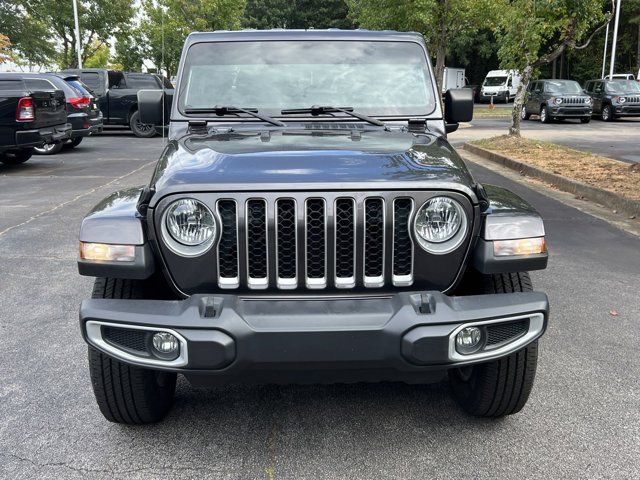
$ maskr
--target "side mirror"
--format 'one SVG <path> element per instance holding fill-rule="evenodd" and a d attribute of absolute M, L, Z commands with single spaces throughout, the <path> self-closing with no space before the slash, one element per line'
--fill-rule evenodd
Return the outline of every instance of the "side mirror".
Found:
<path fill-rule="evenodd" d="M 165 119 L 168 115 L 167 108 L 165 104 L 166 100 L 165 90 L 141 90 L 137 92 L 138 102 L 138 109 L 140 116 L 140 121 L 145 124 L 159 126 L 164 125 Z M 164 117 L 163 114 L 163 105 L 165 106 L 164 111 Z"/>
<path fill-rule="evenodd" d="M 445 100 L 444 104 L 445 112 L 445 123 L 447 134 L 457 130 L 459 122 L 468 122 L 472 120 L 474 104 L 473 97 L 473 92 L 469 89 L 449 89 L 445 94 Z"/>

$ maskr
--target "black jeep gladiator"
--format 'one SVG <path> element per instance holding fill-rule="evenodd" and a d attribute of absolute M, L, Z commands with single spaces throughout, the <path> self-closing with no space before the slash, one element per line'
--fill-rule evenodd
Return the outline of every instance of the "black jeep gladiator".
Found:
<path fill-rule="evenodd" d="M 143 89 L 166 89 L 166 97 L 169 102 L 173 95 L 173 87 L 167 79 L 159 75 L 147 73 L 124 72 L 115 70 L 97 69 L 73 69 L 65 70 L 64 73 L 78 75 L 84 84 L 90 88 L 92 93 L 97 99 L 98 105 L 103 115 L 104 125 L 119 125 L 128 126 L 137 137 L 148 138 L 156 135 L 156 127 L 141 122 L 138 110 L 137 92 Z"/>
<path fill-rule="evenodd" d="M 477 416 L 498 417 L 518 412 L 527 401 L 535 376 L 539 338 L 546 329 L 549 309 L 547 295 L 533 291 L 528 271 L 547 267 L 543 220 L 527 202 L 501 187 L 477 184 L 445 136 L 472 117 L 473 101 L 470 89 L 448 91 L 442 107 L 423 37 L 414 33 L 318 30 L 193 33 L 185 40 L 167 143 L 148 184 L 114 193 L 96 206 L 81 223 L 79 273 L 96 277 L 92 298 L 81 303 L 80 328 L 88 346 L 90 375 L 98 405 L 107 420 L 132 424 L 159 421 L 171 407 L 178 373 L 197 386 L 237 382 L 284 383 L 384 381 L 427 383 L 449 378 L 453 394 L 465 411 Z M 162 122 L 163 91 L 139 92 L 141 120 L 153 124 Z"/>
<path fill-rule="evenodd" d="M 24 163 L 33 155 L 34 147 L 41 147 L 47 144 L 65 141 L 70 138 L 72 127 L 67 122 L 67 113 L 65 107 L 65 94 L 60 90 L 51 90 L 43 91 L 27 86 L 20 74 L 0 73 L 0 162 L 12 165 Z"/>

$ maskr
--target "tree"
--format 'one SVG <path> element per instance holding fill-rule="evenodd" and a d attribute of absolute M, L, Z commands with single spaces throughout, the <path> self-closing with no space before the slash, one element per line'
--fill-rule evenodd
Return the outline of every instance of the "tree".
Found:
<path fill-rule="evenodd" d="M 139 29 L 136 25 L 132 25 L 116 37 L 114 62 L 123 70 L 130 71 L 140 71 L 145 57 L 145 50 L 140 38 L 141 34 Z"/>
<path fill-rule="evenodd" d="M 88 58 L 93 56 L 104 45 L 109 45 L 109 39 L 128 23 L 133 15 L 132 0 L 78 0 L 78 13 L 81 30 L 82 59 L 84 63 Z M 46 0 L 21 0 L 21 7 L 28 16 L 39 21 L 46 33 L 45 37 L 49 42 L 60 45 L 61 49 L 58 53 L 58 63 L 63 68 L 72 68 L 77 67 L 77 60 L 76 47 L 78 40 L 75 33 L 72 1 Z"/>
<path fill-rule="evenodd" d="M 363 27 L 373 29 L 392 29 L 404 31 L 416 31 L 423 34 L 432 54 L 435 52 L 435 70 L 437 83 L 441 87 L 445 64 L 445 59 L 453 42 L 461 37 L 471 38 L 478 29 L 490 25 L 495 15 L 495 7 L 499 2 L 488 0 L 348 0 L 350 16 Z"/>
<path fill-rule="evenodd" d="M 509 135 L 520 136 L 520 120 L 527 87 L 535 71 L 544 65 L 552 61 L 569 49 L 585 49 L 595 34 L 605 26 L 611 15 L 604 15 L 602 0 L 555 0 L 551 1 L 529 0 L 512 0 L 504 2 L 496 31 L 499 47 L 498 53 L 503 68 L 519 70 L 522 79 L 515 98 Z"/>
<path fill-rule="evenodd" d="M 176 72 L 185 38 L 193 31 L 232 30 L 240 27 L 242 15 L 245 7 L 245 0 L 142 0 L 144 14 L 138 30 L 140 40 L 138 44 L 143 46 L 144 57 L 150 58 L 158 68 L 163 68 L 169 77 Z"/>
<path fill-rule="evenodd" d="M 9 43 L 5 55 L 14 62 L 19 64 L 52 65 L 55 54 L 55 46 L 45 23 L 40 19 L 29 14 L 22 6 L 20 0 L 1 0 L 0 5 L 0 30 L 8 39 Z"/>
<path fill-rule="evenodd" d="M 83 67 L 88 68 L 108 68 L 111 55 L 109 45 L 102 43 L 99 45 L 92 47 L 94 51 L 93 55 L 87 58 L 83 63 Z"/>
<path fill-rule="evenodd" d="M 246 6 L 242 23 L 244 27 L 258 29 L 286 28 L 297 29 L 314 28 L 318 29 L 335 28 L 349 28 L 353 27 L 352 21 L 348 18 L 349 9 L 345 0 L 247 0 Z"/>
<path fill-rule="evenodd" d="M 0 64 L 1 64 L 7 61 L 9 57 L 9 50 L 10 42 L 7 36 L 0 34 Z"/>

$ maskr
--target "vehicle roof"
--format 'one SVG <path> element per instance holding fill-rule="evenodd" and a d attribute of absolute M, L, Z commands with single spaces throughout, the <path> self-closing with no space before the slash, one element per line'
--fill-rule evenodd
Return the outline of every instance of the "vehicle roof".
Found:
<path fill-rule="evenodd" d="M 202 42 L 233 41 L 243 41 L 252 40 L 256 41 L 281 40 L 371 40 L 424 42 L 422 35 L 416 32 L 401 32 L 389 30 L 378 31 L 359 29 L 352 30 L 332 29 L 321 30 L 311 29 L 304 30 L 300 29 L 272 29 L 270 30 L 244 30 L 228 31 L 224 30 L 209 32 L 193 32 L 186 38 L 186 44 L 190 44 Z"/>

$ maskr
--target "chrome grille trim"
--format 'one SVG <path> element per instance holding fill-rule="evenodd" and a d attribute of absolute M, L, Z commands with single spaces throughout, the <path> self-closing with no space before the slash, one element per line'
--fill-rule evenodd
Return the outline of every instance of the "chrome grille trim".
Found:
<path fill-rule="evenodd" d="M 364 211 L 364 231 L 365 233 L 363 237 L 363 283 L 366 288 L 378 288 L 384 286 L 384 281 L 386 258 L 385 259 L 386 236 L 385 232 L 386 226 L 386 204 L 384 199 L 380 197 L 368 197 L 363 201 Z M 369 248 L 367 240 L 368 225 L 367 222 L 367 204 L 373 201 L 378 201 L 381 203 L 382 219 L 382 235 L 381 256 L 381 274 L 377 276 L 367 276 L 366 272 L 367 268 L 367 260 Z"/>
<path fill-rule="evenodd" d="M 245 232 L 247 272 L 247 286 L 251 289 L 266 289 L 268 285 L 269 270 L 268 265 L 268 210 L 267 200 L 260 198 L 253 198 L 247 200 L 245 204 Z M 264 205 L 264 227 L 265 231 L 264 242 L 264 251 L 265 275 L 261 276 L 253 277 L 251 273 L 252 269 L 251 260 L 252 255 L 250 251 L 251 248 L 250 241 L 255 243 L 256 239 L 251 239 L 250 231 L 249 231 L 251 216 L 250 205 L 254 202 L 262 202 Z M 255 251 L 255 255 L 260 255 L 260 252 Z"/>
<path fill-rule="evenodd" d="M 293 198 L 278 198 L 275 203 L 275 232 L 276 278 L 277 287 L 284 290 L 297 288 L 298 284 L 298 277 L 297 273 L 298 269 L 298 262 L 297 258 L 298 254 L 298 202 Z M 281 202 L 293 202 L 294 225 L 293 223 L 294 238 L 293 259 L 293 270 L 296 272 L 293 278 L 280 276 L 280 245 L 279 241 L 280 231 L 280 212 L 279 207 Z"/>
<path fill-rule="evenodd" d="M 339 197 L 334 200 L 334 213 L 333 217 L 334 223 L 334 281 L 336 288 L 341 288 L 343 289 L 356 287 L 356 280 L 357 230 L 357 205 L 355 199 L 347 197 Z M 338 203 L 343 201 L 347 201 L 351 203 L 352 212 L 353 236 L 352 246 L 353 250 L 352 260 L 352 275 L 347 277 L 338 275 L 338 269 L 339 256 L 338 249 Z"/>
<path fill-rule="evenodd" d="M 392 256 L 393 260 L 392 283 L 395 286 L 409 286 L 413 284 L 414 254 L 414 244 L 411 232 L 412 219 L 415 207 L 415 203 L 412 197 L 399 197 L 393 199 L 393 217 Z M 399 200 L 403 200 L 405 199 L 410 201 L 410 209 L 407 221 L 407 230 L 410 246 L 410 254 L 411 262 L 410 273 L 405 275 L 398 275 L 395 273 L 396 263 L 396 242 L 395 240 L 397 231 L 396 218 L 396 205 Z"/>
<path fill-rule="evenodd" d="M 305 247 L 305 284 L 308 289 L 322 289 L 327 287 L 327 208 L 326 199 L 319 197 L 306 198 L 304 203 L 305 211 L 304 227 L 305 235 L 304 243 Z M 309 255 L 309 205 L 310 201 L 318 201 L 322 201 L 323 209 L 324 237 L 324 268 L 324 273 L 322 277 L 309 277 Z"/>
<path fill-rule="evenodd" d="M 240 270 L 240 264 L 238 246 L 239 236 L 238 213 L 238 206 L 236 201 L 232 199 L 219 199 L 216 203 L 216 210 L 220 226 L 221 236 L 224 235 L 223 230 L 223 219 L 220 207 L 221 202 L 231 202 L 234 204 L 235 218 L 235 244 L 236 266 L 236 275 L 232 277 L 223 277 L 220 273 L 220 252 L 221 240 L 219 240 L 216 249 L 217 260 L 218 284 L 221 289 L 234 289 L 240 287 L 240 278 L 239 274 Z"/>

